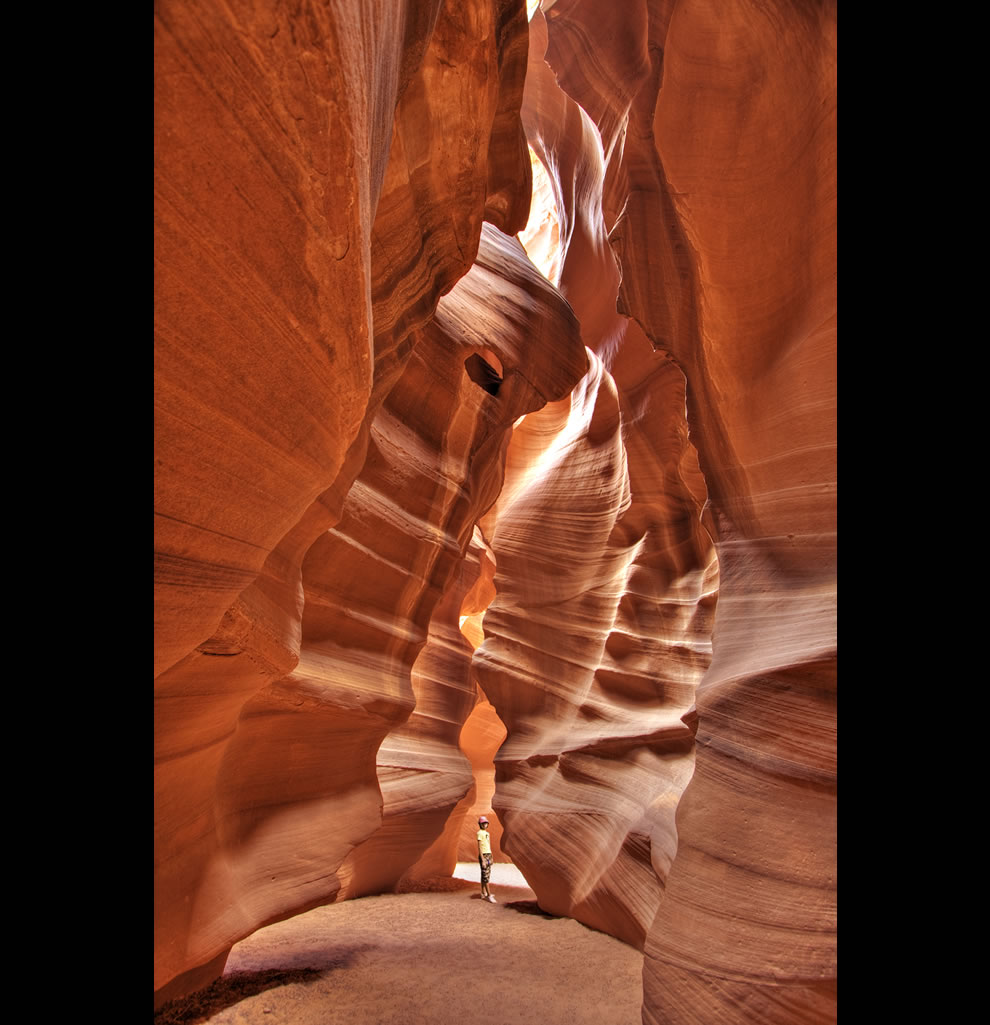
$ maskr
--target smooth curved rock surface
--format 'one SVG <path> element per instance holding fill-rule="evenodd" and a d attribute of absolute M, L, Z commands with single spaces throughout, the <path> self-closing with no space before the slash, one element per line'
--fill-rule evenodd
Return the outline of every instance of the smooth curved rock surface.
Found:
<path fill-rule="evenodd" d="M 307 691 L 294 683 L 308 654 L 302 615 L 308 599 L 303 564 L 313 544 L 338 522 L 366 457 L 376 417 L 399 380 L 440 297 L 471 267 L 485 218 L 510 231 L 523 227 L 528 211 L 529 161 L 518 113 L 527 49 L 524 11 L 518 3 L 384 9 L 370 5 L 285 8 L 164 2 L 156 11 L 156 998 L 194 988 L 215 975 L 230 944 L 261 924 L 334 897 L 337 867 L 382 821 L 375 755 L 384 736 L 410 715 L 412 688 L 382 683 L 373 664 L 362 664 L 335 704 L 322 684 Z M 537 388 L 506 387 L 507 429 L 541 385 L 565 393 L 585 364 L 579 344 Z M 348 764 L 336 768 L 317 753 L 331 744 Z M 424 579 L 418 585 L 438 600 L 443 587 Z M 377 668 L 397 665 L 394 653 L 383 652 Z M 463 353 L 451 383 L 467 378 Z M 523 260 L 521 251 L 495 261 Z"/>
<path fill-rule="evenodd" d="M 497 864 L 511 861 L 502 844 L 503 828 L 499 815 L 492 808 L 496 787 L 494 759 L 507 734 L 506 727 L 479 687 L 477 703 L 465 722 L 461 735 L 460 746 L 471 763 L 475 786 L 463 810 L 458 838 L 457 862 L 472 862 L 478 859 L 477 839 L 478 817 L 485 814 L 488 818 L 493 859 Z"/>
<path fill-rule="evenodd" d="M 156 1003 L 216 977 L 232 943 L 260 926 L 322 903 L 403 886 L 447 869 L 469 838 L 488 784 L 474 784 L 497 728 L 486 707 L 505 725 L 492 800 L 505 845 L 548 910 L 570 915 L 644 948 L 644 1023 L 830 1022 L 835 1017 L 835 2 L 668 0 L 555 0 L 527 31 L 521 2 L 225 4 L 164 0 L 156 5 Z M 527 222 L 531 174 L 523 129 L 547 170 L 558 217 L 538 237 L 560 294 L 536 273 L 511 235 Z"/>
<path fill-rule="evenodd" d="M 549 170 L 559 221 L 560 288 L 580 320 L 583 340 L 593 350 L 591 371 L 568 399 L 529 416 L 514 432 L 503 492 L 495 508 L 481 521 L 496 554 L 496 597 L 484 620 L 485 642 L 474 657 L 479 681 L 509 731 L 498 756 L 495 806 L 506 828 L 503 844 L 549 912 L 566 914 L 643 947 L 677 845 L 673 814 L 693 767 L 693 723 L 684 721 L 711 655 L 710 638 L 718 575 L 711 539 L 700 518 L 706 494 L 684 420 L 684 377 L 667 357 L 654 351 L 637 325 L 615 311 L 620 273 L 609 244 L 601 207 L 605 168 L 600 135 L 586 113 L 561 91 L 543 57 L 547 41 L 542 15 L 533 17 L 523 118 L 531 144 Z"/>
<path fill-rule="evenodd" d="M 156 425 L 156 677 L 210 637 L 274 551 L 321 495 L 335 515 L 360 466 L 370 418 L 408 353 L 402 341 L 432 315 L 438 299 L 472 265 L 484 217 L 510 233 L 524 226 L 529 208 L 529 160 L 518 112 L 526 65 L 526 25 L 519 3 L 415 4 L 278 5 L 164 0 L 155 7 Z"/>
<path fill-rule="evenodd" d="M 505 827 L 503 845 L 549 912 L 569 915 L 641 947 L 659 902 L 666 871 L 676 847 L 673 813 L 693 766 L 693 730 L 683 720 L 693 705 L 694 690 L 710 659 L 710 623 L 718 571 L 697 509 L 668 535 L 660 529 L 660 506 L 633 500 L 617 387 L 596 356 L 593 369 L 568 399 L 527 417 L 514 434 L 502 497 L 486 520 L 497 562 L 496 598 L 485 617 L 485 641 L 473 660 L 480 683 L 509 732 L 497 755 L 495 807 Z"/>
<path fill-rule="evenodd" d="M 639 47 L 601 22 L 615 15 L 580 0 L 559 0 L 549 13 L 549 60 L 563 89 L 582 103 L 602 133 L 604 150 L 616 154 L 606 173 L 602 205 L 622 271 L 620 306 L 634 316 L 657 348 L 670 354 L 687 377 L 688 421 L 706 479 L 721 571 L 712 665 L 697 695 L 698 749 L 696 771 L 678 812 L 679 852 L 646 947 L 644 1022 L 830 1022 L 835 1013 L 835 3 L 743 3 L 727 8 L 696 0 L 631 5 L 623 24 L 638 24 Z"/>

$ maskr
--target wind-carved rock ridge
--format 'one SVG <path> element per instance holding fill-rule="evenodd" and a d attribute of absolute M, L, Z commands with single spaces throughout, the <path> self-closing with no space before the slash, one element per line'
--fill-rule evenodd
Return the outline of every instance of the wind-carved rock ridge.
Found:
<path fill-rule="evenodd" d="M 622 274 L 619 308 L 633 316 L 654 345 L 669 352 L 686 377 L 688 420 L 711 500 L 706 518 L 717 541 L 721 577 L 711 665 L 697 692 L 697 766 L 677 813 L 678 855 L 645 948 L 644 1023 L 827 1022 L 835 1018 L 835 597 L 835 4 L 745 4 L 717 12 L 694 0 L 642 2 L 620 13 L 578 0 L 559 0 L 550 11 L 547 58 L 561 87 L 588 110 L 612 156 L 604 175 L 603 208 Z M 635 52 L 602 19 L 641 25 L 643 46 Z"/>
<path fill-rule="evenodd" d="M 834 4 L 746 4 L 717 16 L 698 0 L 603 5 L 559 0 L 526 31 L 522 4 L 272 6 L 164 0 L 156 14 L 156 1002 L 215 978 L 232 943 L 260 926 L 325 902 L 396 888 L 451 866 L 475 801 L 464 722 L 477 707 L 505 722 L 494 797 L 505 843 L 547 910 L 569 915 L 644 948 L 644 1022 L 824 1022 L 834 1018 L 835 600 L 834 501 Z M 525 224 L 530 175 L 522 125 L 550 175 L 559 213 L 559 293 L 534 271 L 509 233 Z M 498 588 L 473 657 L 458 620 L 475 639 L 493 565 Z M 479 680 L 495 712 L 476 705 Z"/>
<path fill-rule="evenodd" d="M 383 738 L 406 721 L 415 703 L 408 671 L 477 516 L 458 488 L 483 504 L 497 493 L 502 430 L 542 401 L 517 373 L 518 330 L 545 316 L 565 318 L 543 335 L 559 346 L 541 386 L 555 398 L 566 393 L 587 365 L 565 304 L 537 285 L 518 245 L 489 228 L 489 264 L 508 274 L 499 283 L 516 296 L 512 324 L 491 323 L 508 381 L 497 401 L 505 424 L 474 430 L 480 404 L 497 402 L 469 380 L 463 364 L 474 348 L 428 326 L 440 298 L 468 271 L 478 250 L 484 217 L 512 232 L 526 223 L 530 166 L 518 114 L 526 57 L 525 9 L 515 2 L 363 13 L 370 31 L 357 40 L 347 34 L 343 9 L 315 9 L 302 21 L 282 7 L 170 3 L 156 5 L 156 1002 L 198 987 L 217 975 L 231 944 L 261 925 L 335 898 L 339 867 L 382 823 L 376 754 Z M 478 479 L 447 485 L 456 500 L 432 513 L 389 516 L 392 529 L 412 529 L 431 551 L 412 567 L 375 551 L 388 530 L 363 547 L 378 572 L 390 562 L 410 576 L 395 629 L 393 610 L 374 607 L 348 619 L 343 641 L 307 636 L 323 598 L 311 551 L 343 517 L 348 497 L 369 499 L 376 484 L 359 482 L 365 465 L 381 465 L 404 382 L 437 387 L 413 349 L 434 344 L 446 354 L 443 390 L 472 396 L 467 411 L 456 405 L 444 439 L 466 446 L 426 476 L 453 482 L 466 457 Z M 365 643 L 376 632 L 384 641 L 380 651 Z M 468 451 L 475 433 L 484 453 Z M 442 132 L 432 119 L 446 108 Z"/>
<path fill-rule="evenodd" d="M 484 620 L 485 642 L 474 655 L 478 679 L 509 733 L 496 757 L 495 807 L 505 827 L 503 846 L 521 868 L 545 909 L 579 919 L 643 948 L 677 846 L 673 814 L 693 767 L 693 694 L 711 658 L 710 633 L 719 575 L 711 540 L 700 519 L 706 493 L 685 423 L 684 378 L 670 360 L 652 348 L 637 325 L 615 310 L 620 276 L 601 211 L 605 169 L 600 134 L 585 112 L 561 91 L 543 56 L 547 43 L 544 16 L 534 16 L 522 114 L 530 144 L 548 169 L 559 216 L 559 289 L 580 319 L 583 340 L 592 352 L 592 369 L 565 402 L 549 404 L 517 427 L 510 446 L 503 492 L 482 525 L 496 555 L 496 596 Z"/>
<path fill-rule="evenodd" d="M 502 845 L 520 867 L 546 911 L 569 915 L 641 947 L 658 904 L 664 877 L 653 865 L 669 863 L 676 847 L 672 814 L 693 764 L 693 730 L 686 723 L 698 680 L 708 663 L 711 614 L 717 583 L 717 568 L 698 513 L 685 524 L 683 542 L 693 559 L 675 578 L 675 564 L 686 552 L 669 553 L 652 517 L 659 511 L 633 500 L 616 388 L 600 360 L 593 356 L 593 369 L 566 401 L 530 415 L 513 434 L 504 492 L 485 521 L 496 558 L 496 596 L 484 619 L 485 640 L 473 659 L 479 681 L 509 733 L 497 755 L 495 808 L 505 828 Z"/>
<path fill-rule="evenodd" d="M 483 541 L 478 537 L 470 566 L 463 561 L 479 516 L 492 505 L 501 487 L 505 449 L 515 420 L 566 392 L 588 364 L 573 315 L 544 279 L 532 270 L 518 242 L 486 224 L 475 266 L 440 303 L 435 318 L 422 332 L 400 381 L 391 391 L 373 428 L 368 458 L 345 504 L 341 522 L 312 545 L 303 568 L 307 589 L 300 668 L 289 679 L 306 687 L 308 667 L 330 663 L 333 671 L 351 680 L 371 670 L 368 695 L 378 702 L 389 693 L 410 718 L 397 722 L 383 739 L 376 759 L 384 804 L 384 825 L 346 857 L 339 872 L 342 898 L 383 891 L 426 870 L 416 862 L 446 829 L 451 813 L 472 786 L 473 775 L 458 746 L 459 734 L 477 698 L 470 670 L 472 647 L 458 627 L 469 591 L 478 579 Z M 480 351 L 497 366 L 500 383 L 495 395 L 472 379 L 465 364 Z M 446 850 L 433 849 L 427 861 L 454 869 L 459 825 L 452 823 Z M 519 371 L 523 360 L 544 391 L 536 391 Z"/>

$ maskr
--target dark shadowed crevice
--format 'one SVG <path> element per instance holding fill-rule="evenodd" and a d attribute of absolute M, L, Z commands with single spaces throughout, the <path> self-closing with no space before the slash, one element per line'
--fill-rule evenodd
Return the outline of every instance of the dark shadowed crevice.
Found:
<path fill-rule="evenodd" d="M 465 368 L 471 380 L 493 396 L 498 394 L 502 381 L 502 377 L 480 354 L 474 353 L 465 360 Z"/>

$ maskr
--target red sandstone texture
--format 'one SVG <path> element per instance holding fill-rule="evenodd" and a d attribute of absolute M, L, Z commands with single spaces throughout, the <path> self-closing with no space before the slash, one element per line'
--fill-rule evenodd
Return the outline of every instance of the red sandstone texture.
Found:
<path fill-rule="evenodd" d="M 490 227 L 487 254 L 434 319 L 438 302 L 474 264 L 485 219 L 511 232 L 525 225 L 531 166 L 518 114 L 527 50 L 525 11 L 516 3 L 393 8 L 161 3 L 156 11 L 156 990 L 163 997 L 214 977 L 233 942 L 263 924 L 403 873 L 408 863 L 381 870 L 355 850 L 382 825 L 383 799 L 376 762 L 383 739 L 407 721 L 416 703 L 412 665 L 426 644 L 433 610 L 458 579 L 475 521 L 499 492 L 501 452 L 517 417 L 567 393 L 588 365 L 573 316 L 511 238 Z M 402 850 L 411 865 L 433 841 L 444 801 L 453 806 L 473 780 L 457 748 L 457 728 L 474 703 L 474 685 L 444 678 L 451 707 L 438 714 L 422 696 L 418 721 L 437 720 L 430 744 L 448 734 L 454 758 L 416 755 L 444 793 L 417 809 L 385 796 L 386 825 L 417 817 L 431 824 Z M 395 766 L 398 735 L 384 753 L 385 791 L 408 766 Z M 483 386 L 487 373 L 500 379 L 497 398 Z M 492 290 L 502 297 L 500 310 L 486 302 Z"/>
<path fill-rule="evenodd" d="M 720 567 L 720 590 L 713 635 L 714 659 L 697 692 L 698 742 L 696 770 L 677 814 L 679 851 L 645 949 L 644 1022 L 828 1021 L 835 1015 L 835 314 L 835 4 L 795 3 L 713 5 L 693 0 L 612 8 L 575 0 L 562 0 L 550 9 L 548 59 L 562 88 L 582 104 L 600 129 L 608 160 L 602 206 L 622 271 L 620 305 L 636 319 L 658 350 L 671 354 L 687 378 L 688 420 L 707 486 Z"/>
<path fill-rule="evenodd" d="M 835 1016 L 835 5 L 798 2 L 716 5 L 695 0 L 557 1 L 529 27 L 521 3 L 279 5 L 165 0 L 156 6 L 156 1003 L 216 978 L 232 945 L 261 926 L 336 900 L 409 888 L 469 857 L 477 812 L 491 814 L 498 848 L 518 863 L 546 910 L 574 917 L 644 949 L 644 1023 L 830 1022 Z M 559 223 L 546 225 L 535 249 L 553 250 L 557 290 L 536 272 L 512 234 L 527 223 L 531 175 L 523 127 L 554 192 Z"/>
<path fill-rule="evenodd" d="M 481 524 L 496 554 L 496 596 L 484 622 L 486 641 L 474 656 L 478 679 L 510 733 L 497 758 L 495 806 L 506 828 L 502 845 L 524 872 L 546 910 L 570 915 L 642 948 L 659 904 L 666 875 L 676 849 L 675 808 L 692 771 L 694 754 L 691 713 L 695 689 L 709 663 L 711 629 L 718 576 L 711 538 L 700 521 L 705 491 L 684 420 L 684 378 L 666 354 L 655 352 L 639 328 L 614 309 L 620 274 L 608 243 L 601 205 L 604 170 L 600 136 L 585 112 L 562 92 L 542 56 L 547 44 L 542 15 L 534 17 L 523 116 L 531 144 L 552 173 L 560 228 L 560 289 L 581 321 L 582 338 L 592 351 L 592 370 L 568 398 L 529 416 L 513 433 L 502 496 Z"/>

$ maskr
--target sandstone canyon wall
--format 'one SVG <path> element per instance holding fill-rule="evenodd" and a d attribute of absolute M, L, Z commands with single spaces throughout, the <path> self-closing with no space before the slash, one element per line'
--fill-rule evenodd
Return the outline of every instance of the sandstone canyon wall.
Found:
<path fill-rule="evenodd" d="M 559 287 L 580 320 L 583 339 L 592 351 L 590 372 L 567 399 L 530 416 L 513 433 L 502 496 L 482 523 L 496 556 L 496 597 L 484 620 L 485 642 L 474 655 L 478 678 L 510 734 L 497 756 L 495 807 L 506 828 L 503 844 L 549 910 L 569 915 L 642 947 L 657 910 L 676 843 L 674 811 L 694 765 L 692 705 L 695 689 L 707 667 L 718 573 L 711 537 L 700 521 L 706 494 L 684 417 L 684 377 L 666 353 L 654 351 L 639 326 L 615 311 L 620 277 L 601 212 L 605 165 L 600 134 L 581 107 L 561 91 L 543 56 L 547 46 L 546 23 L 538 12 L 531 23 L 530 59 L 522 113 L 529 140 L 550 173 L 559 225 Z"/>
<path fill-rule="evenodd" d="M 631 314 L 657 350 L 669 353 L 686 376 L 688 420 L 709 493 L 708 515 L 718 544 L 720 589 L 713 636 L 714 659 L 696 695 L 698 749 L 694 774 L 677 813 L 678 852 L 644 951 L 644 1022 L 830 1021 L 835 1015 L 835 708 L 836 704 L 835 393 L 836 300 L 835 229 L 836 4 L 792 2 L 714 4 L 693 0 L 606 8 L 580 0 L 561 0 L 550 8 L 547 58 L 563 91 L 580 102 L 598 127 L 606 160 L 602 205 L 611 243 L 621 263 L 620 308 Z"/>
<path fill-rule="evenodd" d="M 427 641 L 430 619 L 471 540 L 474 521 L 499 491 L 501 451 L 518 416 L 567 393 L 588 365 L 573 316 L 512 240 L 491 227 L 485 256 L 471 274 L 485 220 L 510 232 L 525 225 L 529 202 L 529 159 L 518 114 L 528 52 L 525 11 L 518 3 L 457 5 L 202 3 L 160 2 L 156 7 L 156 991 L 162 999 L 215 976 L 233 942 L 265 923 L 367 886 L 355 849 L 381 826 L 383 801 L 375 759 L 385 736 L 405 723 L 416 703 L 411 666 Z M 439 711 L 420 700 L 420 718 L 435 720 L 432 738 L 471 707 L 450 679 Z M 471 781 L 466 761 L 433 757 L 424 743 L 419 755 L 433 779 Z M 403 798 L 392 796 L 388 821 L 406 818 Z M 498 396 L 477 383 L 467 370 L 479 377 L 499 377 Z M 434 838 L 431 834 L 405 854 L 414 862 Z M 313 544 L 339 565 L 321 565 Z M 500 294 L 500 310 L 477 297 Z M 422 413 L 409 424 L 403 401 Z"/>
<path fill-rule="evenodd" d="M 835 7 L 826 2 L 546 1 L 528 29 L 521 2 L 156 3 L 156 1003 L 215 978 L 232 944 L 269 921 L 451 870 L 479 807 L 497 811 L 503 849 L 519 864 L 546 910 L 568 914 L 644 949 L 644 1022 L 828 1021 L 834 1017 L 835 403 Z M 511 236 L 527 223 L 531 177 L 526 137 L 547 171 L 559 218 L 549 284 Z M 493 775 L 480 766 L 504 732 Z"/>

